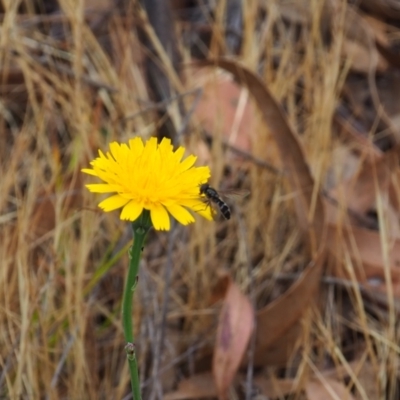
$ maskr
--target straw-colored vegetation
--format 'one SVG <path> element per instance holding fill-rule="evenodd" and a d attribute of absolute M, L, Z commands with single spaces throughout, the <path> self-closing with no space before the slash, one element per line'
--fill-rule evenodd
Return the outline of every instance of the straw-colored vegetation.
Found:
<path fill-rule="evenodd" d="M 213 187 L 250 191 L 249 196 L 227 201 L 232 207 L 232 217 L 228 222 L 218 215 L 213 223 L 199 218 L 190 227 L 176 226 L 169 232 L 151 232 L 145 246 L 134 304 L 136 344 L 144 399 L 172 399 L 216 398 L 239 399 L 395 399 L 399 397 L 398 285 L 400 252 L 397 143 L 399 115 L 396 64 L 391 45 L 399 38 L 399 30 L 366 1 L 365 9 L 350 8 L 346 1 L 237 1 L 244 20 L 226 36 L 224 25 L 230 0 L 218 2 L 212 17 L 201 19 L 197 25 L 176 8 L 186 2 L 172 2 L 177 49 L 181 56 L 178 72 L 138 2 L 108 2 L 61 0 L 56 14 L 45 14 L 45 2 L 3 1 L 0 51 L 0 399 L 129 399 L 130 387 L 121 322 L 121 302 L 131 240 L 130 225 L 118 219 L 118 212 L 100 213 L 96 206 L 100 200 L 83 187 L 88 178 L 79 171 L 112 141 L 126 142 L 130 137 L 169 134 L 211 168 Z M 169 81 L 171 91 L 156 105 L 143 61 L 151 53 Z M 207 32 L 210 40 L 196 48 L 212 62 L 193 66 L 190 49 L 198 32 Z M 225 354 L 221 349 L 223 336 L 229 340 Z M 227 371 L 243 356 L 242 365 Z M 227 70 L 240 82 L 236 86 Z M 221 304 L 230 311 L 221 315 Z"/>

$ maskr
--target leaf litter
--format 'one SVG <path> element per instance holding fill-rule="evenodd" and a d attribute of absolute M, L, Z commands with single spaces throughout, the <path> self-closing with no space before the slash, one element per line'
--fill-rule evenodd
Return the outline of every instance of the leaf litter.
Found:
<path fill-rule="evenodd" d="M 362 1 L 360 7 L 341 0 L 326 1 L 313 8 L 308 1 L 279 1 L 274 6 L 256 2 L 231 9 L 233 2 L 227 2 L 227 20 L 241 9 L 243 24 L 236 27 L 242 40 L 224 39 L 223 9 L 199 8 L 187 2 L 171 2 L 180 46 L 203 59 L 187 64 L 179 76 L 161 48 L 142 11 L 124 25 L 118 12 L 105 24 L 88 14 L 81 48 L 64 24 L 82 30 L 76 11 L 63 4 L 58 18 L 43 19 L 39 29 L 29 10 L 3 9 L 7 25 L 11 20 L 22 29 L 4 39 L 13 50 L 2 70 L 1 158 L 3 198 L 1 204 L 3 268 L 2 289 L 4 333 L 0 356 L 6 366 L 0 387 L 10 398 L 27 393 L 52 393 L 53 398 L 73 398 L 79 392 L 89 398 L 122 398 L 130 388 L 120 359 L 119 292 L 127 260 L 117 251 L 127 245 L 127 235 L 111 216 L 95 221 L 95 214 L 82 210 L 93 205 L 80 191 L 77 172 L 89 154 L 122 131 L 146 136 L 170 121 L 176 127 L 185 120 L 184 139 L 214 171 L 212 184 L 250 190 L 250 197 L 233 205 L 232 221 L 199 222 L 185 232 L 178 228 L 175 239 L 151 236 L 146 246 L 135 312 L 138 352 L 145 398 L 186 399 L 206 398 L 237 399 L 263 398 L 346 399 L 395 399 L 399 395 L 397 319 L 400 313 L 399 180 L 399 105 L 398 8 L 392 0 Z M 167 79 L 192 111 L 182 115 L 173 94 L 155 107 L 143 69 L 147 54 L 128 29 L 129 24 L 146 33 Z M 190 89 L 204 88 L 198 104 L 192 107 Z M 75 51 L 86 56 L 84 65 L 74 62 Z M 102 47 L 98 41 L 106 33 L 109 47 Z M 97 271 L 96 286 L 84 291 Z M 166 281 L 164 272 L 168 264 L 172 279 Z M 45 360 L 41 373 L 32 367 Z M 104 1 L 103 18 L 111 5 Z M 110 242 L 116 249 L 105 250 Z"/>

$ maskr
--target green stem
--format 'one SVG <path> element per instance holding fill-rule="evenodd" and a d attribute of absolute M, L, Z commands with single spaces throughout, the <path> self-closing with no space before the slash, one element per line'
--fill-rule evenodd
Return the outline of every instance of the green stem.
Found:
<path fill-rule="evenodd" d="M 135 349 L 132 316 L 132 301 L 137 282 L 140 257 L 146 235 L 151 226 L 149 212 L 145 210 L 139 219 L 132 223 L 134 239 L 133 245 L 130 250 L 130 259 L 129 268 L 124 291 L 122 309 L 122 316 L 125 339 L 127 343 L 125 348 L 129 365 L 132 389 L 133 397 L 134 400 L 141 400 L 139 375 Z"/>

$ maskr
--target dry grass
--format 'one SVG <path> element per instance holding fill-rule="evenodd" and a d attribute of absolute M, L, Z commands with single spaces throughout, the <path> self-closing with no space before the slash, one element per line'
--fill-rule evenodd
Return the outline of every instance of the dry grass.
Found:
<path fill-rule="evenodd" d="M 62 42 L 48 35 L 50 22 L 40 25 L 17 13 L 18 2 L 8 2 L 1 27 L 0 170 L 0 260 L 0 399 L 122 399 L 130 392 L 120 316 L 120 309 L 130 236 L 129 227 L 118 220 L 117 213 L 103 215 L 83 207 L 94 208 L 97 200 L 84 189 L 80 169 L 112 140 L 124 141 L 136 134 L 145 137 L 154 134 L 160 121 L 154 111 L 143 112 L 151 102 L 143 71 L 136 28 L 129 24 L 142 18 L 133 5 L 126 16 L 113 16 L 105 23 L 106 47 L 83 20 L 83 1 L 62 0 L 62 14 L 53 25 L 67 30 Z M 160 393 L 171 391 L 182 377 L 209 368 L 211 350 L 214 342 L 218 306 L 209 306 L 219 267 L 228 269 L 243 291 L 253 297 L 259 309 L 282 293 L 310 260 L 291 200 L 296 194 L 285 178 L 254 162 L 235 157 L 223 147 L 221 133 L 216 131 L 210 152 L 201 137 L 201 122 L 192 116 L 182 142 L 211 165 L 214 186 L 227 185 L 248 188 L 252 195 L 235 208 L 231 221 L 218 220 L 214 223 L 200 220 L 189 228 L 177 227 L 170 233 L 151 233 L 144 254 L 134 308 L 138 355 L 146 399 L 162 398 Z M 333 36 L 328 47 L 321 35 L 322 2 L 313 0 L 311 17 L 299 33 L 282 19 L 279 3 L 271 1 L 261 7 L 270 15 L 255 24 L 258 2 L 246 2 L 241 54 L 234 58 L 260 73 L 267 86 L 286 109 L 289 122 L 300 134 L 317 187 L 326 189 L 328 173 L 337 182 L 346 173 L 344 165 L 334 160 L 335 150 L 343 145 L 335 134 L 332 121 L 349 66 L 340 56 L 344 38 L 345 1 L 338 1 L 339 11 L 332 18 Z M 352 376 L 358 399 L 394 399 L 398 377 L 399 354 L 395 305 L 393 300 L 386 311 L 370 312 L 375 303 L 366 301 L 354 278 L 352 286 L 324 278 L 320 302 L 308 311 L 303 322 L 304 331 L 297 355 L 286 365 L 285 377 L 297 378 L 293 398 L 306 398 L 302 389 L 308 378 L 330 367 Z M 269 131 L 258 117 L 254 132 L 248 132 L 252 156 L 281 170 L 283 166 Z M 162 48 L 160 58 L 178 94 L 199 86 L 189 68 L 184 70 L 185 84 L 174 75 Z M 228 53 L 220 18 L 216 20 L 210 51 L 212 57 Z M 175 104 L 168 109 L 173 123 L 182 123 Z M 189 52 L 180 34 L 178 38 L 184 60 L 189 60 Z M 381 225 L 381 236 L 387 255 L 389 242 Z M 353 273 L 353 261 L 345 258 L 344 268 Z M 385 209 L 382 202 L 376 209 L 384 222 Z M 185 96 L 186 106 L 190 110 L 194 96 Z M 373 368 L 369 379 L 359 370 Z M 23 2 L 32 14 L 33 4 Z M 241 398 L 232 391 L 230 399 Z"/>

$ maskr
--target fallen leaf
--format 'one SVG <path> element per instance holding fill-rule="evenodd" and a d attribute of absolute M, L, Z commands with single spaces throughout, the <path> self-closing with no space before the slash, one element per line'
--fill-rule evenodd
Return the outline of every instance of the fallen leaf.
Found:
<path fill-rule="evenodd" d="M 391 181 L 392 171 L 396 171 L 396 167 L 398 160 L 399 147 L 396 146 L 388 152 L 378 155 L 373 152 L 368 152 L 365 162 L 363 162 L 359 171 L 350 178 L 336 186 L 330 193 L 330 197 L 337 199 L 339 203 L 342 198 L 345 202 L 345 206 L 354 212 L 364 214 L 373 208 L 376 201 L 377 191 L 383 192 L 387 192 Z"/>
<path fill-rule="evenodd" d="M 305 390 L 308 400 L 355 400 L 355 399 L 347 388 L 340 382 L 327 378 L 323 378 L 323 381 L 312 379 L 306 383 Z"/>
<path fill-rule="evenodd" d="M 378 61 L 376 68 L 377 71 L 381 72 L 385 71 L 388 67 L 386 60 L 382 57 L 378 57 L 378 52 L 375 46 L 367 47 L 361 43 L 356 41 L 346 39 L 343 44 L 342 50 L 346 59 L 350 61 L 351 65 L 351 69 L 356 72 L 363 73 L 368 73 L 375 58 L 379 60 Z"/>
<path fill-rule="evenodd" d="M 221 134 L 226 138 L 228 143 L 244 151 L 250 151 L 252 133 L 256 131 L 256 126 L 257 116 L 253 104 L 248 101 L 248 94 L 246 89 L 242 88 L 235 83 L 230 76 L 225 73 L 221 74 L 210 73 L 203 69 L 196 72 L 197 76 L 196 82 L 201 85 L 203 92 L 198 105 L 195 110 L 195 114 L 205 129 L 211 133 Z"/>
<path fill-rule="evenodd" d="M 370 25 L 359 12 L 355 8 L 348 6 L 346 10 L 345 27 L 345 38 L 343 44 L 343 52 L 345 56 L 351 63 L 351 67 L 354 71 L 369 74 L 372 68 L 380 72 L 385 71 L 388 67 L 388 63 L 384 57 L 379 53 L 375 44 L 375 38 L 374 31 Z"/>
<path fill-rule="evenodd" d="M 226 398 L 226 393 L 236 374 L 254 328 L 254 311 L 251 303 L 247 297 L 242 293 L 237 285 L 231 279 L 220 314 L 213 358 L 213 373 L 219 396 L 222 399 Z"/>
<path fill-rule="evenodd" d="M 355 395 L 356 399 L 361 400 L 366 398 L 371 399 L 377 399 L 380 397 L 380 393 L 379 389 L 380 385 L 379 378 L 379 371 L 373 367 L 370 361 L 366 361 L 362 362 L 359 360 L 354 360 L 350 365 L 354 372 L 357 377 L 359 384 L 356 388 L 356 393 Z M 360 388 L 364 393 L 364 395 L 361 394 L 357 388 Z"/>
<path fill-rule="evenodd" d="M 373 289 L 386 292 L 385 270 L 389 268 L 395 296 L 400 296 L 400 230 L 396 209 L 398 202 L 397 194 L 398 184 L 397 180 L 398 172 L 399 145 L 395 146 L 390 150 L 384 153 L 374 151 L 375 147 L 372 143 L 371 148 L 366 150 L 365 160 L 362 164 L 360 170 L 349 179 L 339 184 L 330 192 L 329 196 L 338 200 L 338 205 L 343 204 L 343 207 L 326 204 L 328 227 L 328 248 L 338 261 L 334 273 L 341 278 L 352 279 L 344 262 L 347 255 L 352 262 L 352 268 L 357 281 Z M 380 233 L 376 231 L 357 226 L 357 221 L 351 214 L 355 213 L 362 218 L 367 212 L 376 208 L 375 203 L 379 193 L 384 203 L 383 210 L 385 214 L 387 237 L 387 248 L 383 250 Z M 384 251 L 388 253 L 388 266 L 385 265 Z M 348 209 L 352 213 L 348 214 Z"/>
<path fill-rule="evenodd" d="M 327 370 L 321 372 L 325 379 L 342 381 L 343 380 L 347 381 L 349 388 L 351 385 L 354 394 L 354 398 L 358 400 L 367 399 L 379 399 L 379 374 L 368 359 L 368 350 L 364 348 L 362 351 L 353 361 L 349 362 L 347 366 L 342 365 L 338 365 L 331 369 Z M 349 375 L 349 366 L 353 373 Z M 357 379 L 357 382 L 353 382 L 353 378 Z"/>
<path fill-rule="evenodd" d="M 200 374 L 194 375 L 187 379 L 182 380 L 179 384 L 177 390 L 169 393 L 164 396 L 164 400 L 185 400 L 205 398 L 216 397 L 217 395 L 217 389 L 215 384 L 214 379 L 211 373 Z"/>
<path fill-rule="evenodd" d="M 337 259 L 341 266 L 347 255 L 352 261 L 352 266 L 356 278 L 359 282 L 367 285 L 372 288 L 385 291 L 385 260 L 379 232 L 366 229 L 361 227 L 351 226 L 341 229 L 336 225 L 331 224 L 328 228 L 328 236 L 327 243 L 331 252 Z M 400 297 L 400 240 L 396 239 L 389 247 L 388 260 L 388 265 L 395 295 Z M 341 270 L 338 266 L 335 272 L 338 276 L 347 279 L 352 278 L 343 266 Z"/>
<path fill-rule="evenodd" d="M 232 279 L 227 271 L 223 270 L 220 270 L 219 272 L 218 270 L 219 278 L 217 282 L 212 289 L 211 294 L 210 305 L 212 305 L 225 298 L 226 296 L 227 291 L 231 283 Z"/>

